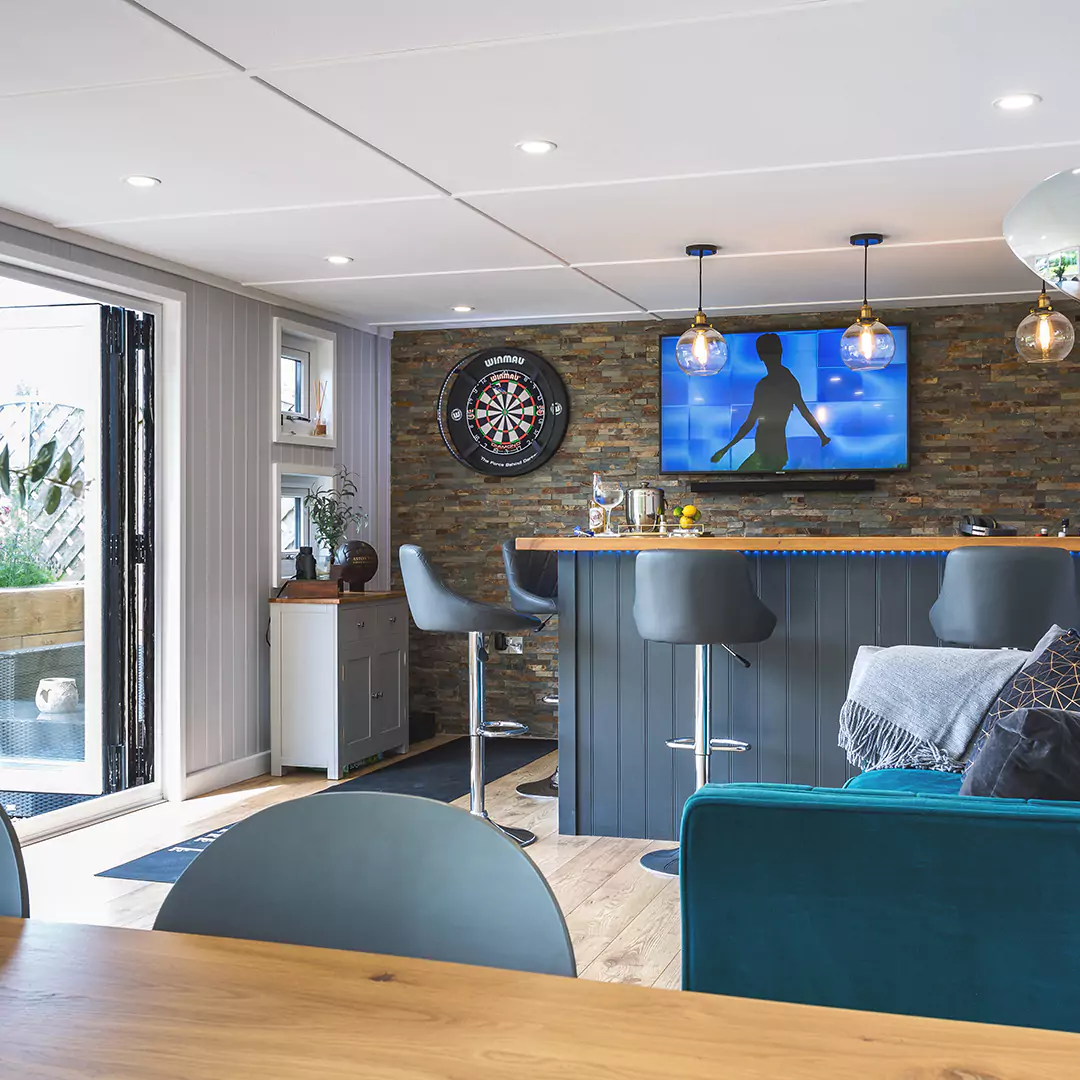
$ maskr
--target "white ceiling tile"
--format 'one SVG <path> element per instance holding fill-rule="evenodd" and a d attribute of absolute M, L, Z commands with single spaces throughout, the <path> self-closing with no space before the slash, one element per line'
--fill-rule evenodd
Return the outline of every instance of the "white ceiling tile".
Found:
<path fill-rule="evenodd" d="M 634 311 L 633 306 L 571 269 L 523 270 L 498 274 L 479 273 L 287 285 L 273 288 L 281 296 L 359 317 L 379 326 L 395 326 L 407 323 L 427 322 L 445 325 L 463 321 L 467 324 L 493 320 L 531 321 L 536 318 L 568 316 L 567 321 L 574 321 L 574 315 L 614 314 Z M 475 311 L 465 316 L 452 313 L 454 305 L 471 305 Z"/>
<path fill-rule="evenodd" d="M 727 20 L 690 36 L 681 26 L 603 36 L 531 41 L 489 49 L 428 53 L 275 72 L 268 76 L 274 83 L 455 192 L 701 173 L 1077 139 L 1074 78 L 1070 64 L 1046 64 L 1043 49 L 1018 47 L 1017 0 L 906 1 L 804 7 L 777 16 Z M 1042 93 L 1045 102 L 1028 113 L 1008 114 L 992 107 L 993 98 L 1021 87 Z M 1080 21 L 1055 23 L 1055 55 L 1080 51 Z M 554 140 L 559 151 L 539 159 L 520 153 L 514 145 L 525 137 Z"/>
<path fill-rule="evenodd" d="M 63 225 L 140 217 L 431 194 L 431 188 L 395 164 L 244 77 L 229 77 L 0 100 L 0 129 L 5 159 L 0 172 L 0 204 Z M 129 174 L 150 174 L 164 181 L 153 189 L 135 189 L 121 181 Z"/>
<path fill-rule="evenodd" d="M 556 261 L 533 245 L 452 199 L 437 197 L 431 200 L 224 216 L 168 219 L 114 224 L 88 229 L 91 234 L 185 264 L 192 264 L 231 279 L 254 284 L 307 279 L 551 265 Z M 342 267 L 328 264 L 324 258 L 330 254 L 350 255 L 355 261 Z"/>
<path fill-rule="evenodd" d="M 809 249 L 843 245 L 854 231 L 881 231 L 893 242 L 915 242 L 1001 235 L 1003 217 L 1021 196 L 1045 176 L 1080 160 L 1080 147 L 805 170 L 470 197 L 470 202 L 573 263 L 680 256 L 689 242 L 716 242 L 728 253 Z"/>
<path fill-rule="evenodd" d="M 707 258 L 704 262 L 704 303 L 706 311 L 798 310 L 846 306 L 856 316 L 862 291 L 862 251 L 851 248 L 839 251 L 755 258 Z M 869 298 L 878 316 L 886 317 L 890 298 L 894 303 L 924 299 L 945 303 L 982 302 L 984 297 L 1004 295 L 1017 291 L 1038 292 L 1037 280 L 1010 251 L 1002 239 L 991 243 L 929 247 L 874 248 L 869 255 Z M 697 299 L 697 261 L 688 258 L 681 262 L 633 264 L 594 268 L 589 271 L 596 279 L 634 298 L 655 312 L 694 311 Z"/>
<path fill-rule="evenodd" d="M 545 0 L 541 3 L 512 3 L 505 0 L 457 0 L 453 4 L 423 0 L 397 0 L 392 4 L 335 0 L 310 0 L 300 6 L 292 0 L 143 0 L 146 7 L 249 68 L 486 43 L 509 38 L 573 34 L 662 22 L 717 18 L 792 6 L 792 0 Z"/>
<path fill-rule="evenodd" d="M 16 0 L 3 5 L 3 62 L 0 66 L 0 96 L 221 73 L 231 70 L 229 65 L 122 0 Z"/>

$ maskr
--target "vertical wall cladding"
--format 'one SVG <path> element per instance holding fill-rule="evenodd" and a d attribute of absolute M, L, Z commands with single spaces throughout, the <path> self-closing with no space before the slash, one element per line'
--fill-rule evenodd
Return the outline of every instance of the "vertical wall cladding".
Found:
<path fill-rule="evenodd" d="M 365 538 L 376 546 L 385 564 L 374 586 L 389 587 L 385 435 L 380 436 L 380 396 L 388 394 L 389 343 L 374 335 L 273 308 L 267 304 L 197 283 L 193 285 L 188 315 L 188 350 L 186 374 L 187 625 L 188 709 L 186 760 L 188 773 L 269 750 L 269 651 L 265 641 L 271 566 L 271 467 L 273 460 L 296 466 L 346 464 L 357 476 L 359 499 L 371 517 Z M 335 450 L 273 443 L 270 412 L 272 319 L 277 314 L 337 330 L 340 433 Z"/>
<path fill-rule="evenodd" d="M 602 470 L 630 483 L 658 480 L 658 337 L 686 329 L 682 321 L 486 328 L 398 333 L 393 340 L 391 371 L 391 441 L 392 543 L 417 542 L 429 548 L 453 586 L 494 601 L 507 597 L 498 545 L 511 536 L 568 532 L 584 521 L 591 471 Z M 1027 303 L 888 310 L 889 321 L 910 325 L 911 471 L 882 476 L 874 493 L 694 497 L 710 527 L 717 532 L 837 534 L 949 533 L 961 513 L 983 509 L 1030 532 L 1067 514 L 1080 518 L 1080 412 L 1080 353 L 1061 365 L 1026 364 L 1014 353 L 1013 336 Z M 571 422 L 561 451 L 539 471 L 514 479 L 484 477 L 458 464 L 443 447 L 434 417 L 438 391 L 449 366 L 473 350 L 507 344 L 535 350 L 555 364 L 570 389 Z M 489 715 L 524 720 L 545 734 L 553 728 L 553 710 L 539 701 L 555 684 L 556 638 L 553 627 L 527 640 L 524 656 L 499 656 L 488 681 Z M 465 640 L 455 635 L 413 634 L 411 688 L 414 714 L 431 716 L 443 730 L 462 730 L 466 713 Z M 775 330 L 843 325 L 845 313 L 723 317 L 718 324 L 725 330 Z M 684 479 L 659 478 L 671 503 L 689 495 Z M 1062 298 L 1059 307 L 1074 318 L 1080 307 Z"/>

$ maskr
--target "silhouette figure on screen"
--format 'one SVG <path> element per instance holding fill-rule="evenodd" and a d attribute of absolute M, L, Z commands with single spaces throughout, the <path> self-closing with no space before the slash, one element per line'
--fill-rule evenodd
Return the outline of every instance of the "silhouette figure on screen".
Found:
<path fill-rule="evenodd" d="M 749 415 L 730 441 L 713 455 L 710 461 L 718 463 L 732 447 L 748 436 L 756 424 L 755 449 L 739 467 L 738 471 L 767 472 L 784 470 L 788 459 L 786 424 L 792 408 L 796 408 L 818 436 L 823 447 L 831 441 L 803 400 L 800 386 L 794 374 L 782 364 L 782 342 L 776 333 L 766 333 L 759 336 L 756 343 L 758 355 L 766 368 L 766 374 L 756 385 Z"/>

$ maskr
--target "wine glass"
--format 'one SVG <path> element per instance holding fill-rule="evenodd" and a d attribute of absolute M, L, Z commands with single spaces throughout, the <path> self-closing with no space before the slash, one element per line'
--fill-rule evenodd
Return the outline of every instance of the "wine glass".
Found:
<path fill-rule="evenodd" d="M 615 480 L 605 479 L 598 474 L 594 480 L 593 489 L 593 500 L 604 509 L 604 529 L 601 535 L 608 536 L 616 535 L 612 532 L 610 517 L 611 511 L 621 505 L 625 498 L 625 491 L 623 485 Z"/>

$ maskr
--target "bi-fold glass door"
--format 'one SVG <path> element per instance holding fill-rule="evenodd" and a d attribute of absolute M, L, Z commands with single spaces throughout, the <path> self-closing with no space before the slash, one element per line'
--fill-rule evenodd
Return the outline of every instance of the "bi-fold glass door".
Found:
<path fill-rule="evenodd" d="M 153 412 L 154 321 L 150 314 L 95 303 L 53 303 L 0 306 L 0 801 L 14 818 L 29 817 L 152 780 L 154 767 Z"/>

